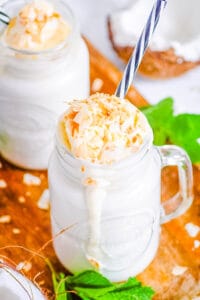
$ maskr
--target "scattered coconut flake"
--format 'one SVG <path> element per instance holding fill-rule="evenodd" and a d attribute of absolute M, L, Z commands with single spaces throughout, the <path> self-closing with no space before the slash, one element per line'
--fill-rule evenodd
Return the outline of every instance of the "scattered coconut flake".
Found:
<path fill-rule="evenodd" d="M 96 269 L 98 269 L 96 270 L 100 269 L 100 265 L 98 261 L 92 258 L 88 258 L 89 263 Z"/>
<path fill-rule="evenodd" d="M 23 177 L 23 183 L 27 185 L 36 185 L 36 186 L 41 184 L 41 179 L 38 177 L 29 173 L 25 173 Z"/>
<path fill-rule="evenodd" d="M 26 201 L 25 197 L 23 196 L 19 196 L 18 198 L 18 202 L 21 203 L 25 203 Z"/>
<path fill-rule="evenodd" d="M 83 172 L 84 173 L 86 169 L 84 165 L 82 165 L 81 168 L 81 172 Z"/>
<path fill-rule="evenodd" d="M 186 273 L 185 272 L 188 268 L 187 267 L 179 266 L 178 265 L 174 267 L 172 271 L 172 273 L 174 276 L 178 276 L 184 274 L 182 273 Z"/>
<path fill-rule="evenodd" d="M 23 261 L 25 262 L 21 262 L 17 265 L 16 270 L 21 271 L 22 270 L 26 272 L 29 272 L 30 271 L 32 267 L 32 263 L 31 262 Z"/>
<path fill-rule="evenodd" d="M 6 188 L 7 187 L 7 183 L 4 181 L 6 180 L 0 179 L 0 188 Z"/>
<path fill-rule="evenodd" d="M 7 224 L 11 222 L 11 216 L 9 215 L 4 215 L 0 217 L 0 223 L 3 224 Z"/>
<path fill-rule="evenodd" d="M 196 237 L 200 231 L 200 227 L 199 226 L 192 223 L 187 223 L 185 226 L 185 228 L 190 237 Z"/>
<path fill-rule="evenodd" d="M 99 78 L 95 78 L 93 82 L 92 83 L 91 89 L 93 92 L 97 92 L 100 91 L 103 85 L 103 80 Z"/>
<path fill-rule="evenodd" d="M 44 210 L 48 210 L 49 208 L 50 203 L 50 199 L 49 190 L 47 189 L 45 189 L 39 199 L 37 203 L 37 205 L 40 209 Z"/>
<path fill-rule="evenodd" d="M 91 177 L 88 177 L 83 180 L 83 185 L 87 186 L 96 185 L 97 185 L 97 181 Z"/>
<path fill-rule="evenodd" d="M 18 228 L 13 228 L 12 230 L 13 234 L 20 234 L 21 232 L 22 231 Z"/>
<path fill-rule="evenodd" d="M 200 247 L 200 240 L 194 240 L 194 249 L 196 249 Z"/>

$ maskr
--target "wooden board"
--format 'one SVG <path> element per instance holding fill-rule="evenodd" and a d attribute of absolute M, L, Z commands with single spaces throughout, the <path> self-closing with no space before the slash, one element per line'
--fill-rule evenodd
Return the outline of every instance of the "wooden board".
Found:
<path fill-rule="evenodd" d="M 0 159 L 2 165 L 0 169 L 0 180 L 4 179 L 8 187 L 0 188 L 0 216 L 8 215 L 12 219 L 7 223 L 0 223 L 0 259 L 5 259 L 16 265 L 25 261 L 29 262 L 30 270 L 23 272 L 49 294 L 47 299 L 53 299 L 51 278 L 51 274 L 43 258 L 48 257 L 54 266 L 56 270 L 62 270 L 62 267 L 58 261 L 52 248 L 49 212 L 39 209 L 37 203 L 40 196 L 45 188 L 47 188 L 47 176 L 46 172 L 32 171 L 28 172 L 41 178 L 41 185 L 37 186 L 28 186 L 23 183 L 23 176 L 26 171 L 17 168 Z M 200 235 L 192 237 L 187 233 L 184 226 L 190 222 L 200 226 L 200 169 L 194 166 L 194 190 L 195 198 L 192 207 L 184 215 L 169 223 L 162 226 L 162 230 L 159 249 L 156 257 L 149 267 L 141 274 L 137 277 L 147 285 L 151 285 L 156 291 L 155 299 L 169 300 L 192 299 L 198 295 L 200 298 L 200 247 L 194 247 L 194 240 L 200 240 Z M 91 57 L 91 83 L 92 91 L 102 84 L 101 91 L 111 93 L 113 93 L 122 74 L 116 68 L 88 43 Z M 163 181 L 162 196 L 166 198 L 177 190 L 177 177 L 176 170 L 167 168 L 163 173 Z M 127 97 L 134 103 L 139 106 L 143 106 L 147 103 L 143 97 L 132 87 Z M 173 269 L 177 266 L 182 266 L 186 268 L 184 273 L 178 276 L 173 275 Z"/>

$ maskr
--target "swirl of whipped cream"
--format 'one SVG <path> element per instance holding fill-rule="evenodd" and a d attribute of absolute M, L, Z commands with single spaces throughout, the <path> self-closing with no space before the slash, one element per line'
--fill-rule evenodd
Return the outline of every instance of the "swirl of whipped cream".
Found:
<path fill-rule="evenodd" d="M 11 47 L 20 50 L 26 50 L 39 51 L 48 49 L 52 48 L 61 43 L 66 39 L 70 32 L 70 27 L 65 20 L 64 20 L 58 12 L 55 11 L 53 5 L 47 1 L 41 0 L 35 0 L 28 4 L 21 9 L 16 17 L 12 18 L 10 22 L 4 33 L 4 39 L 7 44 Z"/>
<path fill-rule="evenodd" d="M 89 161 L 93 163 L 104 164 L 109 164 L 122 159 L 139 150 L 148 137 L 152 135 L 152 130 L 145 117 L 136 107 L 127 100 L 101 93 L 97 93 L 84 100 L 76 100 L 72 101 L 68 110 L 64 113 L 59 122 L 61 137 L 68 149 L 75 157 Z"/>

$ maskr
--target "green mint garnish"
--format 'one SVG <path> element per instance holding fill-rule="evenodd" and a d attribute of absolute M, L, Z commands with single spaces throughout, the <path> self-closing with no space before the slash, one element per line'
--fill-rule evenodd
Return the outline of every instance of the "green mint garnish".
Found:
<path fill-rule="evenodd" d="M 193 163 L 200 163 L 200 114 L 184 114 L 174 115 L 173 104 L 173 99 L 168 98 L 159 102 L 158 104 L 147 107 L 141 109 L 146 116 L 153 130 L 154 134 L 154 145 L 162 145 L 166 143 L 166 142 L 170 142 L 183 148 L 187 152 L 191 159 Z"/>
<path fill-rule="evenodd" d="M 111 283 L 109 280 L 99 273 L 93 270 L 87 270 L 80 273 L 73 275 L 69 275 L 65 277 L 63 273 L 57 274 L 53 270 L 52 275 L 53 283 L 56 300 L 73 300 L 77 295 L 80 299 L 87 300 L 151 300 L 155 292 L 149 287 L 145 287 L 135 278 L 130 278 L 124 283 Z"/>

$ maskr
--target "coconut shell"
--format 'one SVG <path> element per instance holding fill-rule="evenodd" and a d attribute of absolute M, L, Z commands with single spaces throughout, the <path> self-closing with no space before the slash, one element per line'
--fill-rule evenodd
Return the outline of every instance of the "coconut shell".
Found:
<path fill-rule="evenodd" d="M 200 65 L 200 61 L 194 62 L 185 61 L 182 57 L 176 56 L 173 49 L 170 49 L 166 51 L 153 51 L 148 48 L 145 54 L 138 70 L 141 75 L 152 78 L 157 79 L 164 79 L 178 76 L 190 70 L 199 65 Z M 112 30 L 112 26 L 110 18 L 108 16 L 108 28 L 109 38 L 112 44 L 113 48 L 119 57 L 127 63 L 135 47 L 127 46 L 120 46 L 115 43 L 114 35 Z"/>

